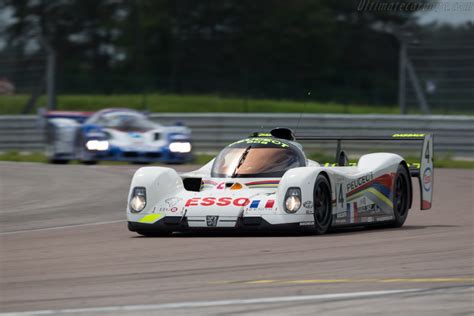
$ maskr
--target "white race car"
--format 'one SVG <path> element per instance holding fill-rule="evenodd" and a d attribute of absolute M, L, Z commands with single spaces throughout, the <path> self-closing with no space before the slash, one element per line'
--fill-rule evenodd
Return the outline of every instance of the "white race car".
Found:
<path fill-rule="evenodd" d="M 198 170 L 180 175 L 173 169 L 161 167 L 146 167 L 138 169 L 133 178 L 128 196 L 127 215 L 129 230 L 145 236 L 160 236 L 178 232 L 203 229 L 212 230 L 224 229 L 247 230 L 278 229 L 304 230 L 319 234 L 323 234 L 333 227 L 357 225 L 381 224 L 394 227 L 403 226 L 412 205 L 413 191 L 411 177 L 419 177 L 422 210 L 431 208 L 433 184 L 433 140 L 430 134 L 396 134 L 389 137 L 364 138 L 358 137 L 297 137 L 302 140 L 324 140 L 333 139 L 338 142 L 337 165 L 324 166 L 306 158 L 302 146 L 296 142 L 293 132 L 289 129 L 279 128 L 267 133 L 255 133 L 250 137 L 231 144 L 222 150 L 217 157 Z M 397 140 L 420 141 L 423 145 L 420 163 L 410 167 L 401 156 L 391 153 L 375 153 L 363 155 L 355 166 L 349 166 L 344 152 L 341 148 L 341 140 Z"/>

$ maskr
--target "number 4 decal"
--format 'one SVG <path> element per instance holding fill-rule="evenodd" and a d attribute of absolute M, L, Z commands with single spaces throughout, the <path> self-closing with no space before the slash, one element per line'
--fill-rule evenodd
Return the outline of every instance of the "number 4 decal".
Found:
<path fill-rule="evenodd" d="M 427 144 L 425 154 L 425 159 L 429 160 L 430 158 L 430 141 L 428 141 Z"/>
<path fill-rule="evenodd" d="M 338 203 L 340 203 L 340 207 L 343 208 L 344 208 L 344 195 L 343 193 L 342 182 L 339 187 L 338 198 Z"/>

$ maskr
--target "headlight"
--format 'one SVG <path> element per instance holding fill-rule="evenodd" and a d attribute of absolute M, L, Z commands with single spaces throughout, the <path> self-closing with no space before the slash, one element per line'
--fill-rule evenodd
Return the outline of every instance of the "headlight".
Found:
<path fill-rule="evenodd" d="M 191 143 L 187 142 L 172 142 L 171 144 L 170 142 L 169 148 L 171 152 L 186 153 L 192 152 L 191 151 Z"/>
<path fill-rule="evenodd" d="M 300 188 L 289 188 L 285 196 L 285 211 L 288 213 L 293 213 L 297 212 L 301 205 L 301 192 Z"/>
<path fill-rule="evenodd" d="M 140 212 L 145 208 L 146 204 L 146 189 L 143 187 L 135 187 L 133 190 L 129 205 L 131 210 L 131 212 L 136 213 Z"/>
<path fill-rule="evenodd" d="M 103 151 L 108 150 L 109 146 L 109 142 L 105 140 L 90 140 L 86 142 L 86 147 L 87 149 L 93 151 L 91 150 Z"/>

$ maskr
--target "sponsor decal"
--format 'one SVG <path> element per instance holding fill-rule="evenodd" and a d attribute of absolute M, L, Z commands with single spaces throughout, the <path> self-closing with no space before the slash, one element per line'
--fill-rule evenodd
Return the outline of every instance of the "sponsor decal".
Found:
<path fill-rule="evenodd" d="M 275 201 L 273 200 L 268 200 L 265 205 L 265 208 L 273 208 Z"/>
<path fill-rule="evenodd" d="M 348 192 L 352 191 L 365 184 L 373 180 L 373 173 L 370 173 L 370 174 L 360 177 L 355 180 L 352 181 L 347 184 L 347 190 Z"/>
<path fill-rule="evenodd" d="M 307 209 L 306 212 L 306 214 L 314 214 L 314 210 L 312 209 Z"/>
<path fill-rule="evenodd" d="M 177 212 L 178 210 L 178 208 L 177 207 L 173 207 L 169 210 L 172 212 Z"/>
<path fill-rule="evenodd" d="M 185 204 L 186 207 L 197 206 L 214 206 L 212 205 L 221 206 L 228 206 L 232 204 L 233 205 L 239 207 L 247 206 L 250 202 L 251 201 L 247 198 L 241 198 L 233 199 L 230 197 L 222 197 L 218 199 L 214 197 L 206 197 L 202 198 L 198 197 L 194 197 L 187 200 Z"/>
<path fill-rule="evenodd" d="M 383 221 L 392 220 L 393 218 L 393 216 L 384 216 L 376 218 L 379 220 L 377 221 Z"/>
<path fill-rule="evenodd" d="M 347 212 L 340 212 L 336 214 L 336 218 L 345 218 L 347 216 Z"/>
<path fill-rule="evenodd" d="M 169 198 L 165 200 L 165 203 L 170 207 L 172 207 L 176 205 L 181 201 L 182 201 L 182 199 L 177 197 L 171 197 L 173 198 Z"/>
<path fill-rule="evenodd" d="M 432 173 L 431 168 L 426 168 L 423 174 L 423 187 L 425 191 L 429 191 L 431 189 L 432 179 Z"/>
<path fill-rule="evenodd" d="M 206 223 L 208 227 L 216 227 L 217 225 L 218 220 L 219 216 L 206 216 Z"/>
<path fill-rule="evenodd" d="M 239 206 L 242 207 L 248 205 L 250 202 L 251 201 L 247 198 L 238 198 L 234 200 L 233 203 L 235 206 Z"/>
<path fill-rule="evenodd" d="M 314 225 L 314 221 L 308 221 L 304 222 L 300 222 L 300 226 L 309 226 Z"/>
<path fill-rule="evenodd" d="M 252 201 L 252 202 L 250 206 L 250 208 L 258 208 L 258 206 L 260 202 L 260 200 L 256 200 Z"/>
<path fill-rule="evenodd" d="M 359 209 L 361 207 L 360 202 L 362 197 L 366 197 L 370 198 L 370 201 L 373 201 L 382 208 L 387 210 L 393 208 L 391 186 L 392 188 L 393 178 L 394 174 L 384 174 L 357 187 L 356 183 L 356 188 L 347 194 L 348 202 L 352 202 L 357 201 Z"/>
<path fill-rule="evenodd" d="M 309 200 L 307 202 L 306 200 L 303 204 L 303 206 L 308 209 L 314 208 L 313 207 L 313 202 Z"/>
<path fill-rule="evenodd" d="M 270 138 L 248 138 L 236 142 L 229 145 L 229 147 L 239 143 L 252 144 L 262 144 L 266 145 L 269 144 L 277 146 L 284 148 L 289 147 L 287 144 L 278 140 Z"/>
<path fill-rule="evenodd" d="M 259 207 L 261 205 L 261 200 L 253 200 L 250 205 L 249 208 L 249 209 L 258 210 L 272 209 L 274 205 L 275 200 L 267 200 L 263 206 Z"/>

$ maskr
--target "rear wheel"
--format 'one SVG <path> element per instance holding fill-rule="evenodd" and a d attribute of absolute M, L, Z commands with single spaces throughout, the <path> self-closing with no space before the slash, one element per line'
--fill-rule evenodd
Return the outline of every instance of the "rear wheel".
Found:
<path fill-rule="evenodd" d="M 411 199 L 411 194 L 412 194 L 409 181 L 410 181 L 409 175 L 406 169 L 403 165 L 400 165 L 397 170 L 394 180 L 393 187 L 393 202 L 394 220 L 392 224 L 393 227 L 401 227 L 404 223 L 408 215 L 409 207 Z"/>
<path fill-rule="evenodd" d="M 327 232 L 331 224 L 332 219 L 331 198 L 331 191 L 329 183 L 326 177 L 322 175 L 318 175 L 313 192 L 314 210 L 314 223 L 315 233 L 319 235 L 323 234 Z"/>

